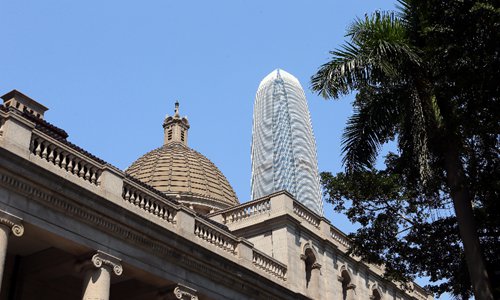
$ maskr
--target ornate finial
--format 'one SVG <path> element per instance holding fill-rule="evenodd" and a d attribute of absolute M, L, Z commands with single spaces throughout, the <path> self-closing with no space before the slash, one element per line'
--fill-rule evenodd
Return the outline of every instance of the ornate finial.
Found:
<path fill-rule="evenodd" d="M 180 116 L 179 113 L 179 103 L 177 100 L 175 103 L 175 110 L 174 117 L 178 117 Z"/>
<path fill-rule="evenodd" d="M 189 127 L 189 123 L 186 117 L 180 117 L 179 110 L 179 102 L 176 100 L 175 105 L 174 115 L 171 117 L 167 115 L 165 119 L 163 124 L 164 132 L 164 144 L 167 144 L 171 142 L 181 143 L 187 146 L 187 136 Z"/>

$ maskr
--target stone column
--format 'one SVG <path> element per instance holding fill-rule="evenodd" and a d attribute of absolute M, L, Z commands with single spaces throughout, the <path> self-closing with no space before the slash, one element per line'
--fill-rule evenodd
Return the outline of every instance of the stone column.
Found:
<path fill-rule="evenodd" d="M 118 276 L 122 274 L 123 268 L 122 270 L 121 260 L 111 255 L 105 253 L 101 251 L 97 251 L 92 257 L 90 261 L 84 262 L 82 266 L 85 270 L 83 293 L 82 300 L 109 300 L 111 279 L 112 273 Z"/>
<path fill-rule="evenodd" d="M 5 260 L 7 252 L 8 240 L 10 233 L 18 237 L 22 236 L 24 232 L 24 228 L 22 224 L 22 219 L 8 213 L 0 210 L 0 283 L 2 282 L 5 263 Z M 1 288 L 1 283 L 0 287 Z"/>

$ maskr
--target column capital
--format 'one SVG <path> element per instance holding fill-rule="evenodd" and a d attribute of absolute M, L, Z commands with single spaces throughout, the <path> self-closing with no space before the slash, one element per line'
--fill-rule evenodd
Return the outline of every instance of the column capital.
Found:
<path fill-rule="evenodd" d="M 121 263 L 121 259 L 111 255 L 99 250 L 98 250 L 92 254 L 88 255 L 86 259 L 82 260 L 78 265 L 77 263 L 77 268 L 81 270 L 86 270 L 90 268 L 100 268 L 104 266 L 108 267 L 112 270 L 115 275 L 120 276 L 123 272 L 123 268 Z"/>
<path fill-rule="evenodd" d="M 0 224 L 4 225 L 10 228 L 13 234 L 18 237 L 22 236 L 24 232 L 24 227 L 22 223 L 22 219 L 7 212 L 2 210 L 0 210 Z"/>
<path fill-rule="evenodd" d="M 108 266 L 112 269 L 115 275 L 119 276 L 122 274 L 123 270 L 120 259 L 116 257 L 106 253 L 99 250 L 92 257 L 91 261 L 96 268 L 99 268 L 103 266 L 103 265 Z"/>
<path fill-rule="evenodd" d="M 196 290 L 182 284 L 176 284 L 166 288 L 163 292 L 160 293 L 158 299 L 161 300 L 174 300 L 178 299 L 185 300 L 198 300 L 197 292 Z"/>

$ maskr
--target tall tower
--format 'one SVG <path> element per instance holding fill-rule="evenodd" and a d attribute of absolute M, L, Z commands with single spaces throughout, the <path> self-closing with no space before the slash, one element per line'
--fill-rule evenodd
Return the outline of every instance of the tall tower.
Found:
<path fill-rule="evenodd" d="M 251 191 L 253 200 L 280 190 L 287 190 L 300 202 L 321 216 L 323 211 L 318 170 L 315 139 L 313 134 L 309 111 L 304 92 L 298 80 L 292 75 L 282 70 L 276 69 L 264 78 L 260 84 L 256 94 L 254 106 L 252 140 L 251 152 L 252 168 Z"/>

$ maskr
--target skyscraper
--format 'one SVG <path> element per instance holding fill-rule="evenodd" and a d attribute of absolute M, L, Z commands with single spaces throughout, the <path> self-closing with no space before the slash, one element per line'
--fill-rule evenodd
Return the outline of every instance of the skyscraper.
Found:
<path fill-rule="evenodd" d="M 301 203 L 318 214 L 322 215 L 322 203 L 317 162 L 315 138 L 313 134 L 310 116 L 304 92 L 298 80 L 292 75 L 282 70 L 276 69 L 264 78 L 260 84 L 256 94 L 254 106 L 252 141 L 251 153 L 252 169 L 251 190 L 253 200 L 280 190 L 286 190 L 294 196 Z"/>

